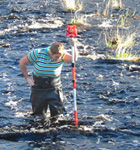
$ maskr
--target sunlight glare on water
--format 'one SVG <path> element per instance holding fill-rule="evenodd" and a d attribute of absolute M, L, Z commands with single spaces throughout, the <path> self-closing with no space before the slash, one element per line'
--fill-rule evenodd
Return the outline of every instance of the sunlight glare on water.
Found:
<path fill-rule="evenodd" d="M 97 0 L 96 2 L 92 0 L 81 0 L 83 6 L 83 10 L 77 12 L 77 16 L 86 16 L 87 20 L 86 24 L 78 26 L 78 38 L 77 45 L 80 56 L 76 64 L 77 90 L 77 103 L 79 126 L 74 126 L 73 105 L 72 77 L 71 64 L 64 64 L 61 77 L 62 79 L 65 102 L 64 103 L 67 114 L 60 116 L 56 122 L 51 122 L 48 111 L 46 118 L 37 117 L 33 117 L 30 100 L 30 87 L 22 75 L 19 66 L 19 59 L 35 48 L 45 47 L 49 46 L 52 42 L 57 41 L 63 42 L 67 53 L 71 53 L 71 49 L 69 40 L 66 36 L 66 26 L 74 16 L 74 11 L 67 11 L 61 1 L 53 0 L 30 1 L 32 0 L 18 0 L 12 1 L 5 0 L 0 2 L 0 23 L 0 65 L 0 91 L 1 95 L 0 108 L 1 113 L 0 118 L 0 149 L 7 150 L 11 149 L 16 150 L 34 149 L 65 150 L 79 150 L 83 149 L 90 150 L 140 150 L 140 131 L 140 101 L 140 94 L 139 58 L 137 62 L 109 58 L 115 54 L 115 49 L 108 48 L 106 43 L 116 30 L 117 38 L 120 29 L 123 36 L 123 31 L 137 31 L 135 38 L 135 45 L 131 48 L 133 53 L 139 55 L 139 44 L 140 40 L 139 35 L 140 5 L 138 0 L 134 1 L 127 0 L 123 1 L 123 5 L 122 9 L 107 7 L 112 10 L 106 11 L 110 14 L 103 14 L 107 8 L 105 8 L 107 1 Z M 121 28 L 120 24 L 123 18 L 119 18 L 124 15 L 128 15 L 125 26 Z M 32 65 L 29 63 L 28 68 L 29 75 L 32 76 Z M 75 7 L 73 1 L 67 1 L 69 6 Z M 114 40 L 112 36 L 110 40 Z"/>

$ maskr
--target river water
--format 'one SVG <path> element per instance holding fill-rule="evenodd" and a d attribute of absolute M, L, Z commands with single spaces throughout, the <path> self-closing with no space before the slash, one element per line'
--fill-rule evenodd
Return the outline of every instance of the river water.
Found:
<path fill-rule="evenodd" d="M 87 16 L 87 26 L 78 27 L 79 32 L 77 44 L 80 55 L 78 62 L 76 64 L 77 86 L 77 102 L 79 125 L 77 126 L 73 125 L 73 100 L 72 81 L 71 64 L 65 64 L 62 71 L 62 75 L 63 89 L 65 97 L 65 106 L 67 113 L 66 117 L 69 121 L 63 120 L 55 124 L 50 124 L 48 120 L 43 120 L 40 118 L 34 118 L 31 116 L 30 87 L 22 76 L 19 66 L 19 59 L 32 49 L 40 47 L 45 47 L 49 45 L 54 41 L 60 41 L 64 43 L 66 49 L 70 52 L 70 46 L 68 38 L 66 38 L 66 25 L 73 16 L 74 12 L 67 12 L 62 6 L 61 2 L 56 0 L 32 0 L 0 0 L 0 74 L 0 94 L 1 98 L 0 105 L 0 149 L 5 150 L 11 149 L 16 150 L 83 150 L 139 150 L 140 148 L 140 87 L 139 62 L 135 63 L 114 59 L 106 59 L 106 53 L 112 53 L 112 50 L 108 49 L 104 43 L 103 31 L 112 29 L 116 22 L 120 14 L 125 14 L 129 8 L 129 16 L 130 16 L 136 11 L 137 18 L 129 17 L 128 25 L 130 30 L 138 32 L 135 37 L 136 43 L 132 49 L 138 55 L 140 50 L 139 46 L 140 38 L 139 30 L 140 8 L 140 4 L 139 0 L 129 1 L 131 0 L 123 0 L 123 7 L 121 10 L 115 9 L 110 12 L 117 17 L 100 17 L 94 14 L 98 11 L 103 11 L 103 6 L 104 2 L 101 0 L 82 0 L 83 4 L 83 11 L 77 13 Z M 32 70 L 31 63 L 28 67 L 28 71 L 31 76 Z"/>

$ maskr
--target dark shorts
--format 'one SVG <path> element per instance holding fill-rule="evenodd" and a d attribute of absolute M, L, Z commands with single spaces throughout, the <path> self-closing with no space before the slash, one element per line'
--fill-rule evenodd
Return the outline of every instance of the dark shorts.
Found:
<path fill-rule="evenodd" d="M 60 79 L 60 77 L 54 78 L 45 78 L 33 76 L 34 82 L 35 80 L 35 84 L 31 89 L 31 99 L 33 114 L 36 115 L 42 115 L 46 113 L 47 111 L 48 106 L 49 106 L 51 115 L 51 117 L 58 115 L 64 112 L 63 99 L 62 85 Z"/>

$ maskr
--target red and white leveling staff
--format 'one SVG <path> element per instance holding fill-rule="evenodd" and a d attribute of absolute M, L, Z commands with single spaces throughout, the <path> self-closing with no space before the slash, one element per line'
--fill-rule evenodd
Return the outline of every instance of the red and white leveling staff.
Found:
<path fill-rule="evenodd" d="M 74 50 L 74 46 L 72 46 L 72 72 L 73 86 L 73 93 L 74 107 L 74 117 L 75 125 L 78 125 L 78 114 L 77 109 L 76 94 L 76 74 L 75 59 Z M 67 37 L 68 37 L 72 38 L 77 36 L 77 26 L 75 25 L 67 25 Z"/>

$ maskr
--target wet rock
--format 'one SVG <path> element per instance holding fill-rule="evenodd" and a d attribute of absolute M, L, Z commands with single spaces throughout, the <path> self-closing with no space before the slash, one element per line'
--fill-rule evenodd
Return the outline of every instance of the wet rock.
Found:
<path fill-rule="evenodd" d="M 0 44 L 0 47 L 9 48 L 10 46 L 10 44 L 8 43 L 4 44 Z"/>

